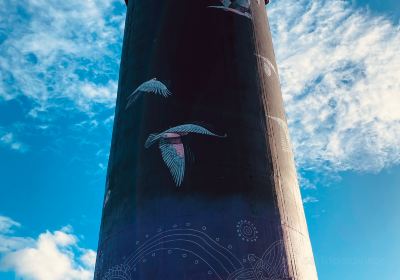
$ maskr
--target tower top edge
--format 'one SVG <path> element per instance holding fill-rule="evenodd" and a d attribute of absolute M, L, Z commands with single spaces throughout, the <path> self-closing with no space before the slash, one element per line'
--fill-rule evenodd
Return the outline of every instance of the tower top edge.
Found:
<path fill-rule="evenodd" d="M 268 4 L 270 0 L 265 0 L 265 4 Z M 127 5 L 128 5 L 128 1 L 130 0 L 124 0 L 126 4 Z"/>

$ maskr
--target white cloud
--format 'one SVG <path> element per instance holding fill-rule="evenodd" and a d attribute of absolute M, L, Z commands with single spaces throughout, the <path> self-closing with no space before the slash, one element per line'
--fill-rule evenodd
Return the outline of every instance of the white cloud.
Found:
<path fill-rule="evenodd" d="M 15 228 L 19 228 L 21 225 L 17 222 L 13 220 L 8 217 L 2 216 L 0 214 L 0 257 L 2 253 L 3 253 L 18 249 L 23 248 L 32 244 L 33 240 L 29 238 L 10 236 L 10 234 L 14 233 Z"/>
<path fill-rule="evenodd" d="M 29 238 L 10 236 L 11 233 L 12 235 L 17 227 L 18 229 L 21 225 L 17 222 L 8 217 L 2 216 L 0 214 L 0 255 L 3 253 L 22 248 L 31 245 L 33 240 Z"/>
<path fill-rule="evenodd" d="M 0 234 L 4 234 L 11 233 L 15 230 L 13 228 L 22 226 L 17 222 L 8 217 L 2 216 L 0 216 Z"/>
<path fill-rule="evenodd" d="M 367 10 L 357 10 L 344 1 L 316 0 L 312 1 L 280 0 L 272 3 L 268 9 L 280 73 L 283 92 L 297 163 L 301 169 L 339 172 L 348 170 L 377 172 L 386 167 L 398 164 L 400 159 L 400 28 L 387 19 L 369 14 Z"/>
<path fill-rule="evenodd" d="M 8 217 L 0 216 L 0 233 L 12 233 L 14 227 L 20 227 L 21 225 L 21 224 Z"/>
<path fill-rule="evenodd" d="M 2 75 L 0 82 L 0 100 L 10 100 L 23 97 L 31 101 L 30 115 L 35 117 L 51 108 L 60 108 L 64 110 L 77 107 L 80 111 L 89 112 L 98 104 L 110 107 L 114 106 L 121 40 L 123 34 L 121 27 L 124 21 L 124 2 L 117 0 L 93 0 L 87 1 L 73 0 L 66 2 L 42 0 L 24 0 L 20 1 L 6 0 L 0 7 L 0 71 Z"/>
<path fill-rule="evenodd" d="M 95 268 L 96 257 L 96 253 L 92 250 L 86 250 L 82 256 L 80 258 L 81 262 L 87 267 Z"/>
<path fill-rule="evenodd" d="M 0 144 L 3 144 L 1 145 L 6 146 L 13 150 L 14 150 L 24 153 L 22 152 L 26 152 L 28 149 L 28 147 L 24 144 L 16 140 L 14 134 L 10 132 L 1 134 L 1 130 L 0 132 Z"/>
<path fill-rule="evenodd" d="M 78 103 L 79 107 L 87 111 L 90 110 L 91 103 L 95 103 L 107 105 L 109 107 L 114 107 L 115 99 L 117 91 L 117 84 L 114 80 L 104 86 L 100 86 L 93 83 L 86 83 L 81 85 L 80 90 L 81 95 L 77 103 Z"/>
<path fill-rule="evenodd" d="M 315 203 L 319 201 L 316 197 L 310 196 L 305 196 L 307 197 L 303 198 L 303 202 L 304 204 L 311 203 Z"/>
<path fill-rule="evenodd" d="M 350 170 L 375 172 L 400 162 L 400 111 L 397 107 L 400 102 L 400 37 L 399 26 L 382 17 L 371 15 L 366 11 L 355 9 L 345 1 L 317 0 L 273 0 L 268 8 L 291 133 L 298 165 L 303 170 L 321 170 L 328 173 Z M 0 82 L 0 100 L 30 100 L 29 116 L 36 117 L 51 110 L 70 112 L 77 108 L 94 118 L 93 111 L 106 109 L 114 106 L 125 9 L 121 0 L 95 0 L 87 1 L 73 0 L 63 4 L 59 1 L 31 0 L 14 1 L 7 0 L 0 8 L 0 71 L 2 75 Z M 8 146 L 12 149 L 21 150 L 24 146 L 17 141 Z"/>
<path fill-rule="evenodd" d="M 7 217 L 0 216 L 0 269 L 7 271 L 14 271 L 18 277 L 30 280 L 86 280 L 93 279 L 93 274 L 96 256 L 96 253 L 92 250 L 81 248 L 78 245 L 78 239 L 72 232 L 72 228 L 68 226 L 53 232 L 47 231 L 39 235 L 38 239 L 33 239 L 29 237 L 18 237 L 12 236 L 13 232 L 12 227 L 20 227 L 20 224 Z M 7 246 L 2 245 L 7 243 Z"/>

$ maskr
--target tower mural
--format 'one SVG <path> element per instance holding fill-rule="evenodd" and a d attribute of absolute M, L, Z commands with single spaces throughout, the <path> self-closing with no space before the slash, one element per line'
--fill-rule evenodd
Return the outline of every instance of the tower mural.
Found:
<path fill-rule="evenodd" d="M 265 0 L 128 0 L 127 13 L 114 125 L 108 170 L 95 274 L 95 280 L 129 279 L 196 280 L 316 280 L 317 276 L 302 203 L 280 89 L 279 78 L 265 8 Z"/>

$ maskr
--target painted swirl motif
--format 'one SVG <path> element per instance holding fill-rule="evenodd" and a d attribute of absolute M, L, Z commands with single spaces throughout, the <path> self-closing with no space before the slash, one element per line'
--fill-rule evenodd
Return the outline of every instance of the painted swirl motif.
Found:
<path fill-rule="evenodd" d="M 254 255 L 249 255 L 248 258 L 251 263 L 253 271 L 257 280 L 273 280 L 288 279 L 287 268 L 285 264 L 284 245 L 283 241 L 281 240 L 274 243 L 266 250 L 261 258 Z"/>
<path fill-rule="evenodd" d="M 285 263 L 284 245 L 282 240 L 279 240 L 270 245 L 264 253 L 261 258 L 253 254 L 248 254 L 248 260 L 251 266 L 251 268 L 245 267 L 236 271 L 229 275 L 229 278 L 226 280 L 290 280 Z"/>
<path fill-rule="evenodd" d="M 236 230 L 238 235 L 243 241 L 250 242 L 254 242 L 257 240 L 258 236 L 257 237 L 258 232 L 257 229 L 254 224 L 249 221 L 245 220 L 242 220 L 238 222 L 236 226 Z"/>
<path fill-rule="evenodd" d="M 117 265 L 108 271 L 103 278 L 103 280 L 130 280 L 132 279 L 131 276 L 129 269 L 129 267 L 125 265 Z"/>
<path fill-rule="evenodd" d="M 155 258 L 163 252 L 170 258 L 174 258 L 178 257 L 183 260 L 184 259 L 192 258 L 195 265 L 202 263 L 208 268 L 207 274 L 221 280 L 228 279 L 230 273 L 242 269 L 242 264 L 229 250 L 221 245 L 208 235 L 204 226 L 201 230 L 190 228 L 190 225 L 183 227 L 179 227 L 175 225 L 170 229 L 162 230 L 158 230 L 156 235 L 150 237 L 142 244 L 138 241 L 138 247 L 123 263 L 112 268 L 104 275 L 103 280 L 126 280 L 135 279 L 135 272 L 144 264 Z"/>
<path fill-rule="evenodd" d="M 191 223 L 187 223 L 182 227 L 175 224 L 169 229 L 158 229 L 156 234 L 152 237 L 146 234 L 146 242 L 136 241 L 137 247 L 135 251 L 125 259 L 124 263 L 113 267 L 103 276 L 102 280 L 125 280 L 138 279 L 139 271 L 143 265 L 149 262 L 148 266 L 152 266 L 151 261 L 164 253 L 164 257 L 184 260 L 186 261 L 190 259 L 194 265 L 198 265 L 203 264 L 206 269 L 205 274 L 220 280 L 289 280 L 287 269 L 285 263 L 284 244 L 282 240 L 277 241 L 270 245 L 260 258 L 254 254 L 248 254 L 247 258 L 241 262 L 231 251 L 229 247 L 222 246 L 219 238 L 213 239 L 206 231 L 207 227 L 203 226 L 200 230 L 191 227 Z M 252 228 L 256 228 L 252 223 Z"/>

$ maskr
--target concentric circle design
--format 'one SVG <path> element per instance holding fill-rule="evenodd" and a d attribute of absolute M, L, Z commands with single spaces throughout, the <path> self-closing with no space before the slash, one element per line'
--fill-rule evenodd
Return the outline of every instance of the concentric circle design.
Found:
<path fill-rule="evenodd" d="M 256 227 L 252 222 L 245 220 L 241 220 L 237 223 L 236 228 L 236 230 L 238 235 L 243 241 L 250 242 L 255 242 L 258 238 L 258 232 Z"/>

